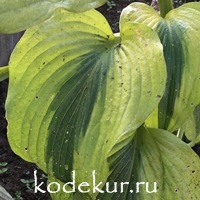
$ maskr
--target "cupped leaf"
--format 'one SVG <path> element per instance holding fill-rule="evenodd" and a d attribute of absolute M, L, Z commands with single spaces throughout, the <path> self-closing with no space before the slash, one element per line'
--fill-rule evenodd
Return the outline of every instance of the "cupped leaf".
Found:
<path fill-rule="evenodd" d="M 196 105 L 200 103 L 200 92 L 199 88 L 200 82 L 200 61 L 199 52 L 200 30 L 200 3 L 189 3 L 171 11 L 163 18 L 154 10 L 151 7 L 144 4 L 134 3 L 124 9 L 121 18 L 121 23 L 130 21 L 145 24 L 153 28 L 158 34 L 163 45 L 165 59 L 167 66 L 167 72 L 168 76 L 165 93 L 159 105 L 159 106 L 146 122 L 151 127 L 158 127 L 172 131 L 177 130 L 192 113 Z"/>
<path fill-rule="evenodd" d="M 175 199 L 179 200 L 188 199 L 198 199 L 200 191 L 199 185 L 200 175 L 200 160 L 197 154 L 186 144 L 169 132 L 159 129 L 140 127 L 130 142 L 117 152 L 109 157 L 108 159 L 110 170 L 110 175 L 107 181 L 107 185 L 103 189 L 104 193 L 99 194 L 97 199 L 110 200 L 110 199 L 129 200 L 135 199 L 140 200 L 147 200 L 152 199 L 156 200 L 165 199 Z"/>
<path fill-rule="evenodd" d="M 9 70 L 8 66 L 4 66 L 6 67 L 0 67 L 0 81 L 2 81 L 8 78 L 9 76 Z"/>
<path fill-rule="evenodd" d="M 107 158 L 110 153 L 116 151 L 128 142 L 130 137 L 134 135 L 134 131 L 141 125 L 158 104 L 164 92 L 166 77 L 166 69 L 162 46 L 155 31 L 145 25 L 129 23 L 122 25 L 120 36 L 113 34 L 105 18 L 98 12 L 94 10 L 83 13 L 72 13 L 62 10 L 57 10 L 55 16 L 41 25 L 28 30 L 17 45 L 13 53 L 9 64 L 10 76 L 8 95 L 6 103 L 6 115 L 8 122 L 8 138 L 13 151 L 24 159 L 35 163 L 50 175 L 54 176 L 63 182 L 71 180 L 71 172 L 74 168 L 77 173 L 77 184 L 86 181 L 91 182 L 91 170 L 97 170 L 97 180 L 107 180 L 108 170 Z"/>
<path fill-rule="evenodd" d="M 196 143 L 200 143 L 200 103 L 195 109 L 193 113 L 186 121 L 183 125 L 182 127 L 185 132 L 185 135 L 190 142 L 191 140 L 191 145 L 193 145 L 193 147 Z"/>
<path fill-rule="evenodd" d="M 147 4 L 136 2 L 137 3 L 132 3 L 122 10 L 122 13 L 120 17 L 120 24 L 126 23 L 131 21 L 135 23 L 140 23 L 145 24 L 155 29 L 157 25 L 158 24 L 163 22 L 164 20 L 154 8 L 147 5 Z"/>
<path fill-rule="evenodd" d="M 95 168 L 96 174 L 96 181 L 105 181 L 108 173 L 107 158 L 110 154 L 116 151 L 128 142 L 136 129 L 143 123 L 148 114 L 152 112 L 152 107 L 160 100 L 165 84 L 165 66 L 160 47 L 160 44 L 154 32 L 146 26 L 129 23 L 122 25 L 121 33 L 121 42 L 108 53 L 113 57 L 106 58 L 108 59 L 103 58 L 104 64 L 109 66 L 113 65 L 113 68 L 109 68 L 105 90 L 105 94 L 103 89 L 100 90 L 99 98 L 95 105 L 89 125 L 82 142 L 79 146 L 78 150 L 75 155 L 74 162 L 74 169 L 76 169 L 79 184 L 85 180 L 86 180 L 91 184 L 93 181 L 91 173 Z M 159 56 L 163 63 L 159 66 L 159 60 L 154 59 Z M 153 45 L 154 46 L 155 52 L 150 52 Z M 97 194 L 90 194 L 94 198 Z M 154 57 L 154 53 L 158 55 Z M 160 74 L 160 78 L 157 76 Z"/>
<path fill-rule="evenodd" d="M 107 0 L 19 0 L 0 0 L 0 33 L 16 33 L 38 24 L 46 20 L 52 16 L 54 12 L 57 8 L 64 8 L 67 10 L 75 12 L 81 12 L 96 8 L 104 4 Z"/>

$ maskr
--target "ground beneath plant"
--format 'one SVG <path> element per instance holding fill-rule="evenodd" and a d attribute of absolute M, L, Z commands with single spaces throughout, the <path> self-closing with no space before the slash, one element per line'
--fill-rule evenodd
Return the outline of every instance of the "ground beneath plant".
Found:
<path fill-rule="evenodd" d="M 5 112 L 4 105 L 7 92 L 8 81 L 0 82 L 0 184 L 8 191 L 15 200 L 50 200 L 50 197 L 48 193 L 44 194 L 40 193 L 35 194 L 33 184 L 34 174 L 34 170 L 37 169 L 38 171 L 38 181 L 42 182 L 42 181 L 46 182 L 45 174 L 36 167 L 36 165 L 27 162 L 23 160 L 13 153 L 8 143 L 6 132 L 7 123 L 5 119 Z M 118 23 L 119 17 L 121 10 L 129 4 L 135 1 L 129 0 L 119 0 L 117 1 L 110 1 L 105 5 L 99 8 L 99 11 L 104 14 L 111 25 L 114 32 L 118 32 Z M 194 150 L 200 155 L 200 145 L 194 146 Z M 151 0 L 147 1 L 140 1 L 145 3 L 150 4 Z M 1 165 L 6 165 L 2 167 Z"/>

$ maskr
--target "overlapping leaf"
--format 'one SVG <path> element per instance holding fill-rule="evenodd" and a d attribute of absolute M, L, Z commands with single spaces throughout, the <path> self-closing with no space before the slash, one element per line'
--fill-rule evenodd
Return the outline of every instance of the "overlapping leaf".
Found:
<path fill-rule="evenodd" d="M 195 109 L 193 113 L 186 121 L 183 125 L 183 127 L 182 127 L 185 132 L 185 134 L 188 140 L 192 142 L 191 144 L 194 146 L 196 143 L 200 143 L 200 103 Z"/>
<path fill-rule="evenodd" d="M 131 21 L 145 24 L 156 30 L 160 38 L 164 48 L 164 53 L 167 66 L 168 79 L 165 93 L 160 103 L 158 108 L 151 116 L 146 123 L 152 127 L 159 127 L 173 131 L 180 127 L 184 122 L 192 113 L 196 105 L 200 103 L 200 91 L 199 87 L 200 83 L 200 61 L 199 52 L 200 30 L 200 3 L 189 3 L 171 11 L 166 15 L 164 19 L 152 8 L 144 4 L 137 3 L 133 3 L 124 10 L 121 18 L 121 22 Z"/>
<path fill-rule="evenodd" d="M 0 0 L 0 33 L 12 33 L 19 32 L 33 26 L 38 24 L 44 21 L 52 16 L 54 12 L 57 8 L 64 8 L 67 10 L 77 12 L 81 12 L 89 10 L 100 6 L 106 2 L 108 0 L 19 0 Z"/>
<path fill-rule="evenodd" d="M 98 195 L 98 199 L 108 200 L 112 199 L 123 200 L 147 200 L 152 199 L 156 200 L 165 199 L 175 199 L 179 200 L 192 199 L 198 199 L 200 191 L 199 185 L 200 175 L 200 160 L 199 158 L 188 145 L 178 139 L 177 137 L 166 131 L 157 129 L 147 129 L 142 127 L 137 130 L 135 137 L 125 146 L 121 150 L 110 156 L 109 160 L 111 173 L 107 181 L 110 183 L 109 189 L 110 193 L 108 193 L 106 187 L 102 189 L 106 192 Z M 115 187 L 114 182 L 118 184 Z"/>
<path fill-rule="evenodd" d="M 95 10 L 83 13 L 70 13 L 63 10 L 58 10 L 55 16 L 40 26 L 34 27 L 28 30 L 18 44 L 11 57 L 9 69 L 10 75 L 8 97 L 6 103 L 6 107 L 8 123 L 8 137 L 12 150 L 26 160 L 37 163 L 39 167 L 48 172 L 49 176 L 54 176 L 64 182 L 71 179 L 71 172 L 74 168 L 77 173 L 77 183 L 84 181 L 91 182 L 91 171 L 95 169 L 97 173 L 97 180 L 106 181 L 109 172 L 107 157 L 127 144 L 133 136 L 135 131 L 145 120 L 150 113 L 154 110 L 163 94 L 166 80 L 166 68 L 162 50 L 162 46 L 156 33 L 146 25 L 142 25 L 130 23 L 124 23 L 121 27 L 120 37 L 113 34 L 105 18 Z"/>

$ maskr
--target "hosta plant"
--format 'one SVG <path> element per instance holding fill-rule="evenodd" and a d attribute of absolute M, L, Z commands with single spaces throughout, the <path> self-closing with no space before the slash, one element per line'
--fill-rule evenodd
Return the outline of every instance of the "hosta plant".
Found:
<path fill-rule="evenodd" d="M 49 185 L 47 189 L 52 192 L 52 199 L 101 199 L 105 200 L 116 199 L 122 200 L 135 199 L 166 199 L 198 199 L 200 179 L 200 159 L 190 147 L 199 142 L 199 130 L 196 125 L 199 119 L 199 108 L 194 109 L 200 102 L 200 60 L 199 55 L 200 19 L 200 3 L 188 3 L 174 10 L 171 1 L 159 1 L 160 9 L 160 14 L 149 6 L 139 3 L 133 3 L 122 11 L 119 25 L 120 33 L 113 33 L 106 19 L 97 11 L 92 9 L 105 1 L 23 1 L 19 3 L 0 0 L 0 5 L 5 5 L 5 9 L 0 11 L 0 18 L 11 22 L 11 12 L 15 15 L 15 19 L 26 19 L 15 23 L 1 25 L 1 32 L 8 33 L 27 29 L 11 55 L 9 66 L 4 68 L 1 73 L 5 75 L 9 70 L 9 86 L 6 104 L 6 115 L 8 122 L 8 136 L 9 142 L 14 152 L 27 161 L 36 163 L 42 170 L 48 173 Z M 191 143 L 187 143 L 181 140 L 184 129 L 187 138 Z M 76 9 L 79 2 L 81 2 L 83 10 Z M 175 135 L 178 129 L 179 138 Z M 41 14 L 40 8 L 45 8 Z M 31 10 L 26 12 L 25 8 Z"/>

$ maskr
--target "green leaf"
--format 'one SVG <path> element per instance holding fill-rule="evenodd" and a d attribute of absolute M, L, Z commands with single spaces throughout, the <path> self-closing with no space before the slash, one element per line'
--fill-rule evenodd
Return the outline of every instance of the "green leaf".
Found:
<path fill-rule="evenodd" d="M 200 103 L 195 109 L 193 113 L 186 121 L 183 125 L 182 127 L 185 132 L 185 134 L 188 140 L 192 142 L 191 144 L 195 145 L 196 143 L 200 143 Z"/>
<path fill-rule="evenodd" d="M 168 76 L 165 93 L 160 103 L 158 108 L 150 117 L 147 121 L 147 125 L 151 127 L 158 127 L 172 131 L 173 131 L 181 127 L 184 122 L 192 113 L 196 105 L 200 103 L 200 92 L 199 88 L 200 82 L 200 62 L 199 51 L 200 29 L 200 3 L 189 3 L 170 11 L 163 19 L 154 9 L 147 5 L 139 3 L 134 3 L 123 10 L 120 22 L 125 23 L 129 21 L 145 24 L 153 28 L 158 34 L 163 45 L 165 58 L 167 66 L 167 72 Z"/>
<path fill-rule="evenodd" d="M 0 167 L 5 167 L 9 164 L 7 162 L 0 162 Z"/>
<path fill-rule="evenodd" d="M 127 143 L 134 132 L 145 120 L 158 104 L 164 91 L 166 78 L 166 69 L 162 46 L 156 33 L 146 25 L 127 23 L 121 25 L 121 36 L 113 34 L 105 18 L 98 12 L 94 10 L 83 13 L 72 13 L 62 10 L 58 10 L 53 18 L 41 25 L 28 30 L 17 45 L 12 55 L 9 65 L 10 75 L 8 95 L 6 102 L 6 115 L 8 122 L 8 138 L 13 151 L 24 159 L 35 163 L 44 171 L 64 182 L 71 180 L 71 170 L 76 169 L 78 178 L 77 183 L 85 181 L 91 182 L 91 177 L 87 174 L 95 168 L 99 174 L 97 179 L 106 180 L 108 173 L 107 157 L 115 144 L 119 142 L 118 148 Z"/>
<path fill-rule="evenodd" d="M 67 10 L 75 12 L 81 12 L 96 8 L 104 4 L 107 0 L 19 0 L 0 0 L 0 33 L 16 33 L 38 24 L 46 20 L 51 17 L 54 13 L 56 9 L 60 8 L 64 8 Z"/>
<path fill-rule="evenodd" d="M 76 186 L 71 184 L 73 184 L 72 182 L 68 182 L 64 183 L 60 181 L 54 177 L 49 177 L 48 180 L 47 184 L 51 191 L 51 193 L 50 194 L 53 200 L 81 200 L 91 200 L 91 199 L 87 193 L 81 193 L 74 187 Z M 76 183 L 76 177 L 74 177 L 74 183 Z"/>
<path fill-rule="evenodd" d="M 198 199 L 200 191 L 199 185 L 200 175 L 200 159 L 190 147 L 175 136 L 169 132 L 159 129 L 154 129 L 142 127 L 137 130 L 134 138 L 125 146 L 117 152 L 109 157 L 108 159 L 110 170 L 110 175 L 108 179 L 109 185 L 107 190 L 105 185 L 104 188 L 105 193 L 98 195 L 98 199 L 108 200 L 112 199 L 129 200 L 135 199 L 140 200 L 147 200 L 152 199 L 156 200 L 165 199 L 175 199 L 179 200 L 188 199 Z M 114 191 L 114 182 L 118 183 L 116 189 L 117 193 L 113 192 L 109 194 L 107 191 Z M 137 188 L 138 182 L 143 183 Z M 126 183 L 122 187 L 122 183 Z"/>
<path fill-rule="evenodd" d="M 0 67 L 0 81 L 2 81 L 8 78 L 9 76 L 9 70 L 8 66 L 4 66 L 6 67 Z"/>
<path fill-rule="evenodd" d="M 0 168 L 0 174 L 3 174 L 8 171 L 8 168 L 3 167 L 5 168 Z"/>

